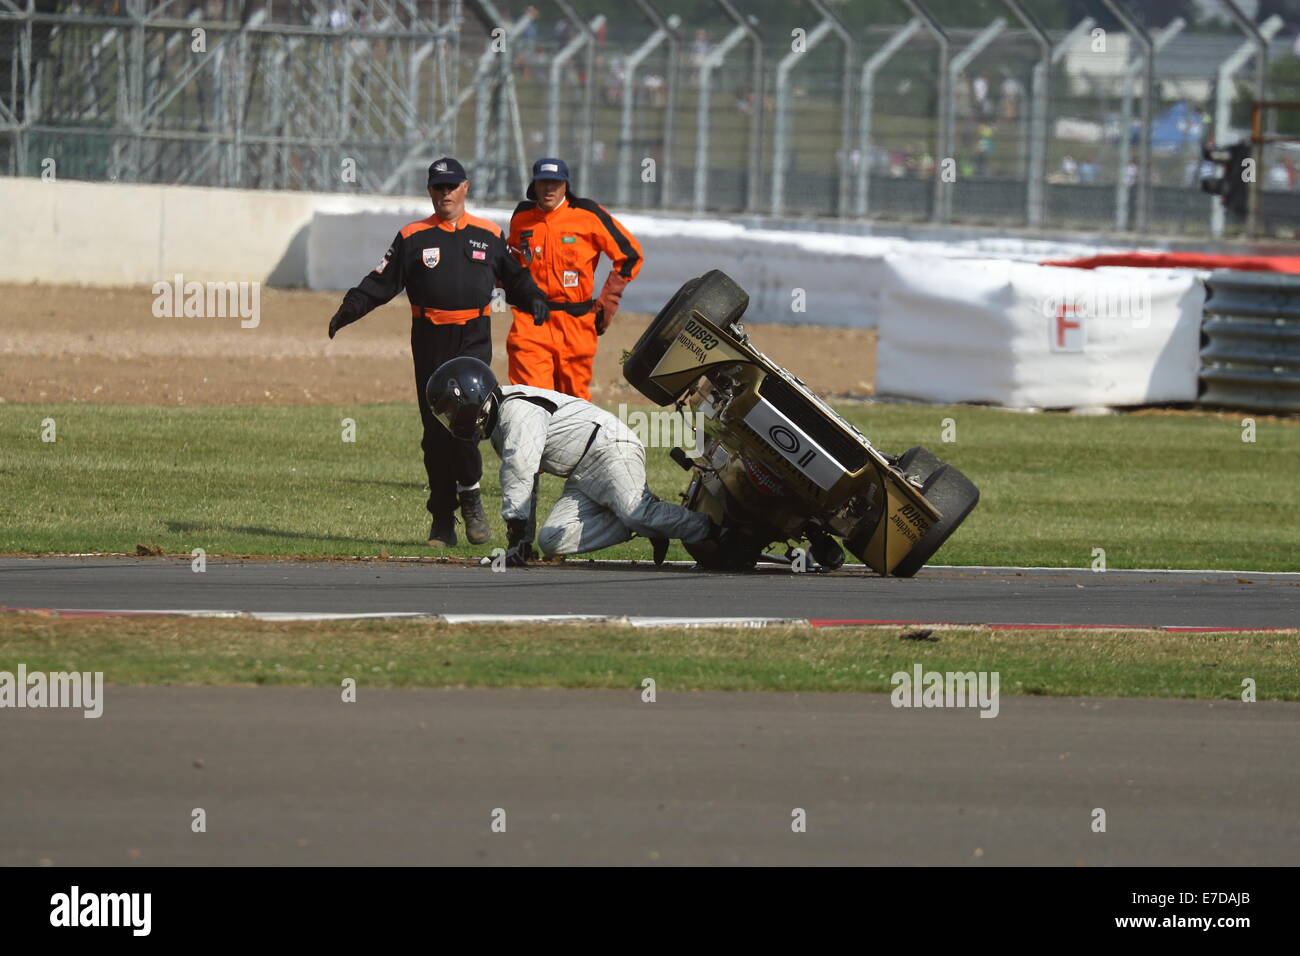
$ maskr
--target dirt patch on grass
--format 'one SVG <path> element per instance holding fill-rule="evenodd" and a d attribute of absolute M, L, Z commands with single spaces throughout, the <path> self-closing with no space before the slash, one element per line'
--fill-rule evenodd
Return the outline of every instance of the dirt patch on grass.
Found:
<path fill-rule="evenodd" d="M 259 326 L 245 330 L 235 318 L 157 318 L 151 313 L 154 297 L 148 288 L 106 289 L 28 284 L 4 286 L 0 302 L 0 401 L 171 405 L 332 404 L 413 400 L 415 386 L 409 351 L 410 314 L 404 295 L 328 340 L 326 329 L 341 294 L 262 288 Z M 804 325 L 751 324 L 746 327 L 758 347 L 822 394 L 869 395 L 874 388 L 875 332 Z M 599 345 L 592 393 L 597 402 L 645 402 L 621 377 L 620 361 L 652 317 L 644 313 L 621 313 Z M 508 319 L 494 317 L 494 370 L 505 381 L 505 341 Z"/>

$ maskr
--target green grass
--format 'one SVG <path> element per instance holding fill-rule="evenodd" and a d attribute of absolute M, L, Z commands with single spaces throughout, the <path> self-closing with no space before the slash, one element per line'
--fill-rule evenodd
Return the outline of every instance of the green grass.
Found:
<path fill-rule="evenodd" d="M 360 695 L 373 687 L 535 687 L 640 689 L 644 677 L 654 678 L 658 693 L 703 690 L 881 692 L 892 690 L 891 675 L 920 663 L 925 671 L 997 671 L 1002 694 L 1117 696 L 1240 700 L 1243 678 L 1254 679 L 1259 700 L 1300 700 L 1300 655 L 1296 655 L 1297 632 L 1208 634 L 1097 630 L 999 631 L 969 627 L 937 628 L 929 641 L 900 640 L 900 628 L 638 629 L 618 626 L 448 625 L 430 621 L 295 623 L 169 618 L 96 620 L 0 615 L 0 669 L 15 673 L 20 662 L 30 671 L 101 671 L 110 685 L 265 685 L 339 687 L 345 677 L 356 679 Z"/>
<path fill-rule="evenodd" d="M 326 555 L 429 554 L 417 412 L 408 405 L 162 408 L 130 406 L 2 404 L 0 416 L 0 552 L 131 552 L 142 543 L 180 554 L 202 546 L 209 554 Z M 968 406 L 856 405 L 841 410 L 881 448 L 894 453 L 922 443 L 964 471 L 983 491 L 980 506 L 935 558 L 935 563 L 1087 567 L 1102 547 L 1109 568 L 1159 567 L 1300 570 L 1300 422 L 1259 418 L 1255 443 L 1242 443 L 1241 415 L 1151 414 L 1081 417 L 1059 414 L 1028 415 Z M 685 476 L 660 448 L 649 450 L 650 486 L 670 501 L 685 487 Z M 485 501 L 496 530 L 493 546 L 503 544 L 494 456 L 485 442 Z M 603 553 L 609 557 L 649 557 L 646 542 L 636 540 Z M 357 443 L 342 443 L 340 421 L 347 416 L 357 421 Z M 57 443 L 40 441 L 41 421 L 49 416 L 57 422 Z M 560 480 L 543 479 L 544 508 L 560 493 Z M 955 420 L 956 442 L 941 442 L 943 421 Z M 486 553 L 464 545 L 457 554 Z M 670 557 L 686 558 L 676 543 Z"/>

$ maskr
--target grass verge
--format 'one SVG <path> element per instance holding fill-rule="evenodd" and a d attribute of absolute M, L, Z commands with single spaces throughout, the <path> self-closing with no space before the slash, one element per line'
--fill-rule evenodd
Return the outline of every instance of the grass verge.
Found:
<path fill-rule="evenodd" d="M 30 671 L 103 671 L 106 683 L 120 685 L 262 685 L 340 687 L 344 678 L 354 678 L 362 695 L 367 687 L 484 687 L 641 689 L 643 679 L 653 677 L 660 693 L 700 690 L 888 692 L 892 675 L 921 664 L 925 671 L 997 671 L 1003 694 L 1222 699 L 1240 700 L 1244 678 L 1254 679 L 1259 700 L 1300 700 L 1300 632 L 1183 633 L 1137 630 L 1079 630 L 999 631 L 974 627 L 936 627 L 927 640 L 903 640 L 901 628 L 760 628 L 643 629 L 608 625 L 449 625 L 434 621 L 276 623 L 242 619 L 138 618 L 91 620 L 17 614 L 0 616 L 0 670 L 15 672 L 20 662 Z"/>
<path fill-rule="evenodd" d="M 427 555 L 424 477 L 419 455 L 419 418 L 413 407 L 402 405 L 159 408 L 133 406 L 3 404 L 0 415 L 0 552 L 133 552 L 143 543 L 173 553 L 264 555 Z M 1109 568 L 1300 569 L 1300 421 L 1258 418 L 1253 442 L 1244 441 L 1240 415 L 1206 413 L 1085 417 L 1060 414 L 1027 415 L 971 406 L 875 405 L 844 405 L 840 411 L 882 449 L 893 453 L 921 443 L 965 472 L 983 491 L 980 506 L 935 558 L 934 563 L 1086 567 L 1103 548 Z M 496 537 L 486 548 L 462 546 L 449 552 L 469 557 L 504 543 L 494 454 L 484 442 L 484 494 Z M 661 448 L 647 455 L 650 487 L 669 501 L 685 488 L 685 476 Z M 637 539 L 601 553 L 607 558 L 647 558 L 648 544 Z M 543 509 L 559 495 L 561 480 L 543 477 Z M 356 421 L 356 442 L 343 442 L 343 419 Z M 57 442 L 41 441 L 45 420 L 54 418 Z M 670 558 L 688 558 L 675 542 Z"/>

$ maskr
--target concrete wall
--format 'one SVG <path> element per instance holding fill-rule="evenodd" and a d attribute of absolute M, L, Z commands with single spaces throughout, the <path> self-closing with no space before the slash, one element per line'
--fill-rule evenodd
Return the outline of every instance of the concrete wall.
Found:
<path fill-rule="evenodd" d="M 409 205 L 402 201 L 321 194 L 166 186 L 93 183 L 0 177 L 0 205 L 5 221 L 0 237 L 0 281 L 68 283 L 107 286 L 148 285 L 178 273 L 197 281 L 260 281 L 275 285 L 306 285 L 308 231 L 315 211 Z"/>

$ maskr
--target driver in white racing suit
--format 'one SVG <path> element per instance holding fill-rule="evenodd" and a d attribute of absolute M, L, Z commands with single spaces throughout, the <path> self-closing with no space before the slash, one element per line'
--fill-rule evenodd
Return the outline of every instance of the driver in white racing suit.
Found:
<path fill-rule="evenodd" d="M 475 441 L 487 436 L 501 459 L 500 479 L 503 515 L 508 531 L 507 565 L 525 565 L 531 553 L 536 474 L 541 471 L 567 479 L 564 490 L 537 535 L 542 554 L 552 556 L 590 552 L 626 541 L 636 533 L 651 540 L 656 565 L 662 562 L 670 537 L 690 542 L 721 541 L 722 530 L 705 515 L 659 499 L 646 484 L 644 446 L 637 436 L 615 416 L 582 399 L 543 388 L 521 385 L 499 386 L 489 367 L 477 359 L 462 356 L 443 364 L 428 381 L 427 396 L 437 418 L 458 438 Z"/>

